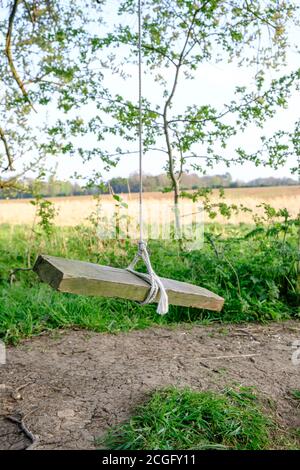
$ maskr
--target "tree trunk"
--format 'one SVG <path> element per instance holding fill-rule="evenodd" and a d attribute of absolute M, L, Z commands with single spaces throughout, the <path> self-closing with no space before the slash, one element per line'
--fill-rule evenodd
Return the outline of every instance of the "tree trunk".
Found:
<path fill-rule="evenodd" d="M 179 180 L 175 179 L 174 180 L 174 200 L 175 220 L 175 230 L 176 238 L 182 239 L 181 228 L 180 213 L 179 204 L 180 188 L 180 184 Z"/>

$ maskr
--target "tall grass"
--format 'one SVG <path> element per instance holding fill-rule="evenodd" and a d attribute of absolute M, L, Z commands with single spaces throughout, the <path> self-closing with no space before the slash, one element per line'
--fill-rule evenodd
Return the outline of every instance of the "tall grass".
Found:
<path fill-rule="evenodd" d="M 299 186 L 286 186 L 288 187 L 236 188 L 225 188 L 226 203 L 231 204 L 241 204 L 252 209 L 256 212 L 263 214 L 263 210 L 256 207 L 263 201 L 271 202 L 277 210 L 283 207 L 289 207 L 293 216 L 296 217 L 300 204 L 300 190 Z M 78 224 L 86 224 L 86 216 L 95 210 L 96 202 L 92 196 L 75 196 L 73 197 L 63 197 L 51 198 L 55 203 L 57 214 L 55 218 L 55 224 L 63 226 L 74 226 Z M 27 200 L 22 200 L 0 200 L 0 224 L 6 223 L 17 224 L 29 224 L 33 222 L 35 213 L 35 207 Z M 146 192 L 143 196 L 144 203 L 146 207 L 154 202 L 161 201 L 172 201 L 172 193 L 150 192 Z M 248 223 L 252 223 L 252 217 L 250 213 L 245 212 L 241 212 L 232 216 L 231 222 L 236 224 L 241 222 Z M 212 194 L 212 202 L 219 201 L 219 190 L 215 189 Z M 102 195 L 100 200 L 104 203 L 111 201 L 111 196 L 107 195 Z M 218 213 L 216 220 L 221 223 L 226 223 L 226 219 Z M 138 196 L 136 192 L 130 195 L 130 201 L 136 200 Z M 128 195 L 121 195 L 127 202 Z"/>
<path fill-rule="evenodd" d="M 94 227 L 54 228 L 47 236 L 26 226 L 14 226 L 2 225 L 0 232 L 0 337 L 16 343 L 20 338 L 37 334 L 46 329 L 77 326 L 94 330 L 114 332 L 146 327 L 156 324 L 164 325 L 182 322 L 198 323 L 215 321 L 234 322 L 280 320 L 299 316 L 299 296 L 297 292 L 297 239 L 296 226 L 289 226 L 288 233 L 274 232 L 269 233 L 265 229 L 252 231 L 248 226 L 224 226 L 213 224 L 207 226 L 204 247 L 196 252 L 180 251 L 176 243 L 155 241 L 149 244 L 153 266 L 159 275 L 193 283 L 207 288 L 226 298 L 224 308 L 220 313 L 181 307 L 171 306 L 169 313 L 163 317 L 156 314 L 154 305 L 140 306 L 133 302 L 113 299 L 78 296 L 54 292 L 47 286 L 39 282 L 35 274 L 31 272 L 17 272 L 12 286 L 8 281 L 10 272 L 13 268 L 30 266 L 39 252 L 103 264 L 122 267 L 127 266 L 136 252 L 136 245 L 129 241 L 100 241 Z"/>

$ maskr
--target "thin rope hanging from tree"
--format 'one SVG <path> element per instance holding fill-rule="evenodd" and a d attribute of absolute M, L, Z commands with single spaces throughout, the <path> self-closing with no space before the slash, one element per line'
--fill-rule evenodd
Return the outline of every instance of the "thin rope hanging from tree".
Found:
<path fill-rule="evenodd" d="M 139 100 L 139 121 L 138 125 L 139 143 L 139 217 L 140 235 L 138 245 L 138 251 L 132 262 L 128 267 L 127 270 L 149 283 L 150 288 L 146 298 L 141 304 L 142 305 L 148 304 L 154 302 L 158 294 L 160 295 L 157 309 L 157 313 L 162 315 L 168 313 L 168 296 L 162 282 L 153 269 L 151 263 L 146 243 L 143 238 L 143 165 L 143 136 L 142 113 L 142 48 L 141 44 L 142 28 L 141 0 L 138 0 L 138 74 L 139 84 L 138 88 Z M 147 269 L 147 274 L 135 271 L 134 268 L 140 259 L 143 261 Z"/>
<path fill-rule="evenodd" d="M 142 76 L 141 19 L 141 0 L 138 0 L 138 21 L 139 105 L 139 122 L 138 126 L 139 146 L 139 217 L 140 231 L 138 245 L 138 250 L 133 260 L 127 269 L 123 269 L 75 260 L 71 260 L 40 254 L 34 264 L 33 271 L 37 273 L 41 280 L 45 282 L 55 289 L 64 292 L 81 295 L 120 298 L 139 302 L 143 305 L 158 301 L 157 313 L 162 314 L 168 313 L 168 302 L 185 307 L 204 308 L 215 311 L 220 311 L 224 303 L 224 299 L 210 291 L 194 284 L 168 279 L 160 279 L 153 270 L 147 249 L 147 245 L 143 238 L 143 183 L 142 178 L 143 174 L 142 163 L 143 149 L 142 130 Z M 140 259 L 144 262 L 148 273 L 141 273 L 133 270 Z"/>

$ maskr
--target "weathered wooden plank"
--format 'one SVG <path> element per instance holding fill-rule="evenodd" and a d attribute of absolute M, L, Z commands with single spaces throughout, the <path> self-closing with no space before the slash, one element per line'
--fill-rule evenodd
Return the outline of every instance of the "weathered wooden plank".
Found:
<path fill-rule="evenodd" d="M 137 301 L 142 301 L 146 296 L 149 286 L 145 281 L 124 269 L 115 268 L 96 264 L 44 255 L 40 255 L 36 261 L 33 269 L 39 275 L 40 279 L 59 291 L 90 296 L 117 297 Z M 223 298 L 204 288 L 191 284 L 165 278 L 161 278 L 168 295 L 170 304 L 200 308 L 218 311 L 222 309 L 224 301 Z"/>

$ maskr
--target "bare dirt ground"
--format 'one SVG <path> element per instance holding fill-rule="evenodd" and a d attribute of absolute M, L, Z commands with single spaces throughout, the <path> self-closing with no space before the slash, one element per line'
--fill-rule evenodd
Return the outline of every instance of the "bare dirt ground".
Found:
<path fill-rule="evenodd" d="M 55 332 L 24 341 L 20 346 L 8 348 L 7 364 L 0 367 L 0 449 L 22 449 L 29 445 L 30 441 L 15 423 L 8 421 L 7 417 L 23 418 L 26 428 L 38 438 L 34 446 L 35 449 L 94 449 L 94 437 L 100 437 L 110 425 L 114 425 L 129 417 L 137 405 L 143 402 L 153 390 L 170 385 L 189 386 L 196 390 L 220 390 L 226 386 L 238 385 L 255 386 L 259 394 L 274 401 L 278 422 L 290 428 L 300 427 L 300 410 L 289 395 L 291 389 L 300 389 L 300 365 L 292 364 L 293 343 L 300 338 L 300 322 L 288 322 L 263 326 L 258 325 L 197 327 L 157 328 L 114 335 L 72 330 Z"/>

